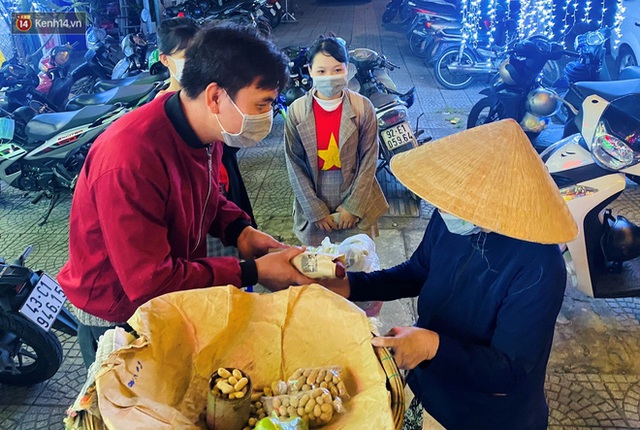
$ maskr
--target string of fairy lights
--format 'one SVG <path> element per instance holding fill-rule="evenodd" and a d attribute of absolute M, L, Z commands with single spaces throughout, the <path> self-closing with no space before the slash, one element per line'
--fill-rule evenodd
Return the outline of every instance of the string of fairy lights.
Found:
<path fill-rule="evenodd" d="M 574 26 L 580 23 L 587 24 L 592 27 L 612 26 L 615 34 L 611 41 L 614 46 L 619 45 L 620 31 L 620 25 L 624 18 L 625 8 L 622 0 L 522 0 L 516 1 L 500 0 L 461 0 L 463 44 L 493 46 L 496 39 L 496 28 L 499 20 L 510 18 L 516 20 L 516 33 L 518 38 L 524 38 L 539 34 L 554 40 L 564 43 L 565 36 L 571 32 Z M 513 3 L 517 4 L 519 10 L 514 12 L 514 7 Z"/>

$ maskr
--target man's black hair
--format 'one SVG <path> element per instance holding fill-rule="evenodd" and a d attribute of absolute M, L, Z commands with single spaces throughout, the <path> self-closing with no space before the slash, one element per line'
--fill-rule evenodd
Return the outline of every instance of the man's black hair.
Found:
<path fill-rule="evenodd" d="M 187 48 L 189 44 L 195 36 L 199 29 L 198 24 L 192 19 L 184 17 L 179 17 L 162 21 L 157 31 L 158 47 L 159 52 L 163 54 L 170 55 L 176 52 Z"/>
<path fill-rule="evenodd" d="M 312 65 L 313 59 L 315 58 L 316 54 L 320 52 L 326 55 L 329 55 L 341 63 L 348 63 L 349 59 L 347 50 L 344 41 L 331 34 L 331 35 L 319 37 L 307 51 L 307 59 L 309 64 Z"/>
<path fill-rule="evenodd" d="M 287 70 L 288 58 L 270 41 L 266 39 L 253 28 L 231 24 L 206 26 L 200 31 L 187 49 L 185 56 L 185 64 L 181 81 L 184 91 L 188 97 L 195 99 L 204 91 L 209 84 L 214 83 L 226 90 L 233 99 L 239 90 L 250 85 L 255 81 L 258 88 L 282 91 L 289 78 Z"/>

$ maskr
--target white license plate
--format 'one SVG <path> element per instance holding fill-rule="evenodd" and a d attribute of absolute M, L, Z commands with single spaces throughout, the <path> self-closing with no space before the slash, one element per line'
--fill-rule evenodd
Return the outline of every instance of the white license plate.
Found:
<path fill-rule="evenodd" d="M 23 315 L 46 331 L 49 331 L 53 323 L 60 312 L 65 301 L 66 297 L 59 285 L 47 274 L 43 274 L 42 276 L 19 311 Z"/>
<path fill-rule="evenodd" d="M 275 2 L 275 6 L 279 11 L 282 7 L 278 1 Z"/>
<path fill-rule="evenodd" d="M 270 13 L 274 16 L 276 16 L 276 12 L 277 13 L 273 8 L 269 8 Z"/>
<path fill-rule="evenodd" d="M 386 146 L 389 150 L 393 150 L 400 147 L 410 143 L 414 140 L 414 136 L 412 131 L 408 123 L 403 122 L 381 132 L 382 138 Z"/>
<path fill-rule="evenodd" d="M 264 15 L 264 13 L 261 9 L 257 9 L 256 12 L 256 16 L 259 17 L 263 15 Z"/>

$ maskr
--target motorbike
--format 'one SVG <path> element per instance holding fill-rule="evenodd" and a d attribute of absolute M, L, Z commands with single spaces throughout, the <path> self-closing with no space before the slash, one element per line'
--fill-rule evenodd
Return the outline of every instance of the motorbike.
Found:
<path fill-rule="evenodd" d="M 428 11 L 419 11 L 414 17 L 407 30 L 406 35 L 411 51 L 419 57 L 423 57 L 428 62 L 432 53 L 437 34 L 447 32 L 461 31 L 462 25 L 458 18 L 440 15 L 434 15 Z"/>
<path fill-rule="evenodd" d="M 377 171 L 385 169 L 390 173 L 389 165 L 391 158 L 396 154 L 417 147 L 431 138 L 417 139 L 425 132 L 418 127 L 419 117 L 417 120 L 415 129 L 411 128 L 408 111 L 413 104 L 415 95 L 415 86 L 405 93 L 400 93 L 387 71 L 400 68 L 389 61 L 383 56 L 368 48 L 358 48 L 349 51 L 348 88 L 366 97 L 370 100 L 374 107 L 378 123 L 379 136 L 382 143 L 379 147 L 379 159 L 383 162 L 379 164 Z"/>
<path fill-rule="evenodd" d="M 58 370 L 63 360 L 63 349 L 58 338 L 51 328 L 73 335 L 77 335 L 77 321 L 65 306 L 66 296 L 54 279 L 42 271 L 34 271 L 24 265 L 33 248 L 31 244 L 15 261 L 9 262 L 0 257 L 0 383 L 25 386 L 40 383 L 52 377 Z"/>
<path fill-rule="evenodd" d="M 599 298 L 640 297 L 640 284 L 636 278 L 640 265 L 640 228 L 622 215 L 613 216 L 608 206 L 622 194 L 626 185 L 625 176 L 637 177 L 640 173 L 640 93 L 626 95 L 609 101 L 597 95 L 590 95 L 584 99 L 575 119 L 579 132 L 563 139 L 547 148 L 541 155 L 552 177 L 560 189 L 579 228 L 579 236 L 573 241 L 566 244 L 565 257 L 569 271 L 575 275 L 578 289 L 589 296 Z"/>
<path fill-rule="evenodd" d="M 31 203 L 36 204 L 45 197 L 49 199 L 49 207 L 39 225 L 46 223 L 53 209 L 63 194 L 72 192 L 79 173 L 92 143 L 108 126 L 134 107 L 152 98 L 159 85 L 117 87 L 105 93 L 78 96 L 68 102 L 77 110 L 68 112 L 47 113 L 36 115 L 34 111 L 27 107 L 20 108 L 13 112 L 4 112 L 8 115 L 0 119 L 0 179 L 10 186 L 20 190 L 37 193 Z M 109 102 L 117 104 L 103 104 Z"/>
<path fill-rule="evenodd" d="M 129 34 L 123 38 L 121 45 L 124 56 L 114 67 L 111 75 L 112 79 L 120 79 L 138 74 L 148 70 L 148 60 L 155 48 L 155 43 L 148 39 L 141 33 Z"/>
<path fill-rule="evenodd" d="M 446 0 L 419 0 L 415 1 L 409 0 L 391 0 L 387 5 L 382 17 L 382 23 L 389 23 L 399 14 L 404 23 L 410 22 L 414 14 L 421 10 L 428 11 L 433 14 L 444 15 L 457 19 L 461 17 L 459 1 L 455 0 L 448 1 Z"/>
<path fill-rule="evenodd" d="M 85 94 L 93 91 L 93 87 L 98 79 L 111 79 L 112 73 L 121 56 L 120 47 L 116 40 L 103 29 L 90 26 L 85 33 L 85 37 L 87 49 L 84 56 L 85 61 L 74 69 L 71 73 L 74 84 L 71 91 L 75 94 Z"/>
<path fill-rule="evenodd" d="M 472 108 L 468 116 L 467 128 L 507 118 L 512 118 L 518 121 L 531 139 L 545 129 L 551 118 L 559 108 L 560 104 L 559 98 L 556 92 L 542 83 L 540 75 L 550 60 L 558 60 L 564 55 L 578 57 L 577 53 L 566 50 L 560 43 L 552 42 L 543 36 L 535 35 L 518 42 L 510 52 L 509 58 L 500 65 L 498 71 L 494 76 L 489 87 L 480 92 L 486 96 L 478 101 Z"/>
<path fill-rule="evenodd" d="M 24 106 L 28 106 L 38 113 L 61 110 L 66 102 L 73 82 L 68 70 L 68 50 L 72 49 L 71 45 L 53 48 L 50 54 L 45 55 L 40 63 L 41 70 L 39 74 L 33 66 L 27 62 L 20 62 L 16 56 L 4 62 L 0 70 L 0 88 L 4 89 L 0 106 L 6 111 L 13 111 Z"/>

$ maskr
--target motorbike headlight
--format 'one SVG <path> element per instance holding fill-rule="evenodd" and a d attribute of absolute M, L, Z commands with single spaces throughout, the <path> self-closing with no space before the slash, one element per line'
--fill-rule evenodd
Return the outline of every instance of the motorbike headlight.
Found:
<path fill-rule="evenodd" d="M 594 137 L 591 146 L 592 153 L 597 161 L 606 168 L 613 170 L 619 170 L 631 165 L 634 161 L 634 152 L 626 143 L 613 135 L 608 133 L 604 122 L 600 121 L 596 129 Z"/>

